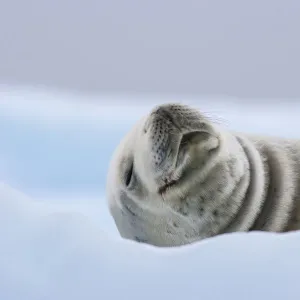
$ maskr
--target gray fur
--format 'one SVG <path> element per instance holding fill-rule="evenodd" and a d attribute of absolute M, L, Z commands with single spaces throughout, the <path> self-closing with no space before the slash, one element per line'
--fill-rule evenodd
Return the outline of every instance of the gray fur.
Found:
<path fill-rule="evenodd" d="M 126 135 L 117 148 L 112 159 L 107 179 L 107 195 L 110 212 L 122 237 L 158 246 L 177 246 L 191 243 L 220 234 L 241 231 L 245 232 L 254 230 L 282 232 L 300 229 L 300 141 L 271 137 L 262 137 L 227 131 L 210 121 L 197 110 L 181 104 L 166 104 L 154 108 L 149 114 L 142 118 L 130 132 Z M 126 179 L 131 178 L 130 185 L 126 186 Z M 175 183 L 169 187 L 162 187 L 167 183 Z M 133 164 L 132 176 L 127 177 Z"/>

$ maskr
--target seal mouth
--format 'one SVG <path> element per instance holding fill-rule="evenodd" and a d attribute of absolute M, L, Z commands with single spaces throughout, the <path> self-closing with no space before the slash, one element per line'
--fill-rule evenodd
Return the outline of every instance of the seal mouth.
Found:
<path fill-rule="evenodd" d="M 160 194 L 164 194 L 168 189 L 175 185 L 176 185 L 178 180 L 173 180 L 167 181 L 169 180 L 165 179 L 165 184 L 158 189 L 158 191 Z"/>

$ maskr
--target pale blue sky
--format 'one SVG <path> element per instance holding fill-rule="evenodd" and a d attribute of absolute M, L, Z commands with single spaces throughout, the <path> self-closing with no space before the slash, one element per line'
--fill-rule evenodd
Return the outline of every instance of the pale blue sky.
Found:
<path fill-rule="evenodd" d="M 91 92 L 147 93 L 188 94 L 198 95 L 213 94 L 243 97 L 267 97 L 271 98 L 300 97 L 300 0 L 253 0 L 249 1 L 233 0 L 188 0 L 182 1 L 174 0 L 128 1 L 118 0 L 88 0 L 82 1 L 60 0 L 43 1 L 39 0 L 1 0 L 0 5 L 0 83 L 40 84 L 52 87 Z"/>

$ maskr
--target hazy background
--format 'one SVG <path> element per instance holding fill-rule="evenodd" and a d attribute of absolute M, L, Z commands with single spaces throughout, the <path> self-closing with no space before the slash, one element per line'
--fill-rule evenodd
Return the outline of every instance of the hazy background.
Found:
<path fill-rule="evenodd" d="M 233 0 L 183 0 L 153 0 L 149 1 L 117 0 L 87 0 L 83 1 L 67 0 L 0 0 L 0 83 L 41 86 L 87 93 L 112 93 L 131 94 L 135 93 L 185 96 L 212 95 L 222 95 L 246 98 L 286 98 L 295 99 L 300 97 L 300 0 L 253 0 L 249 1 Z"/>

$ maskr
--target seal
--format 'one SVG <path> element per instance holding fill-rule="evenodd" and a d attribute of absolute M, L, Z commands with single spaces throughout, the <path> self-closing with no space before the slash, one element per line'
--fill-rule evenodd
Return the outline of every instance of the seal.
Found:
<path fill-rule="evenodd" d="M 154 107 L 147 115 L 142 117 L 124 137 L 113 153 L 108 172 L 106 189 L 109 210 L 120 234 L 124 238 L 161 247 L 171 247 L 189 244 L 224 233 L 257 231 L 284 232 L 300 229 L 300 141 L 270 136 L 259 136 L 227 130 L 210 120 L 197 109 L 180 103 L 168 103 Z"/>

